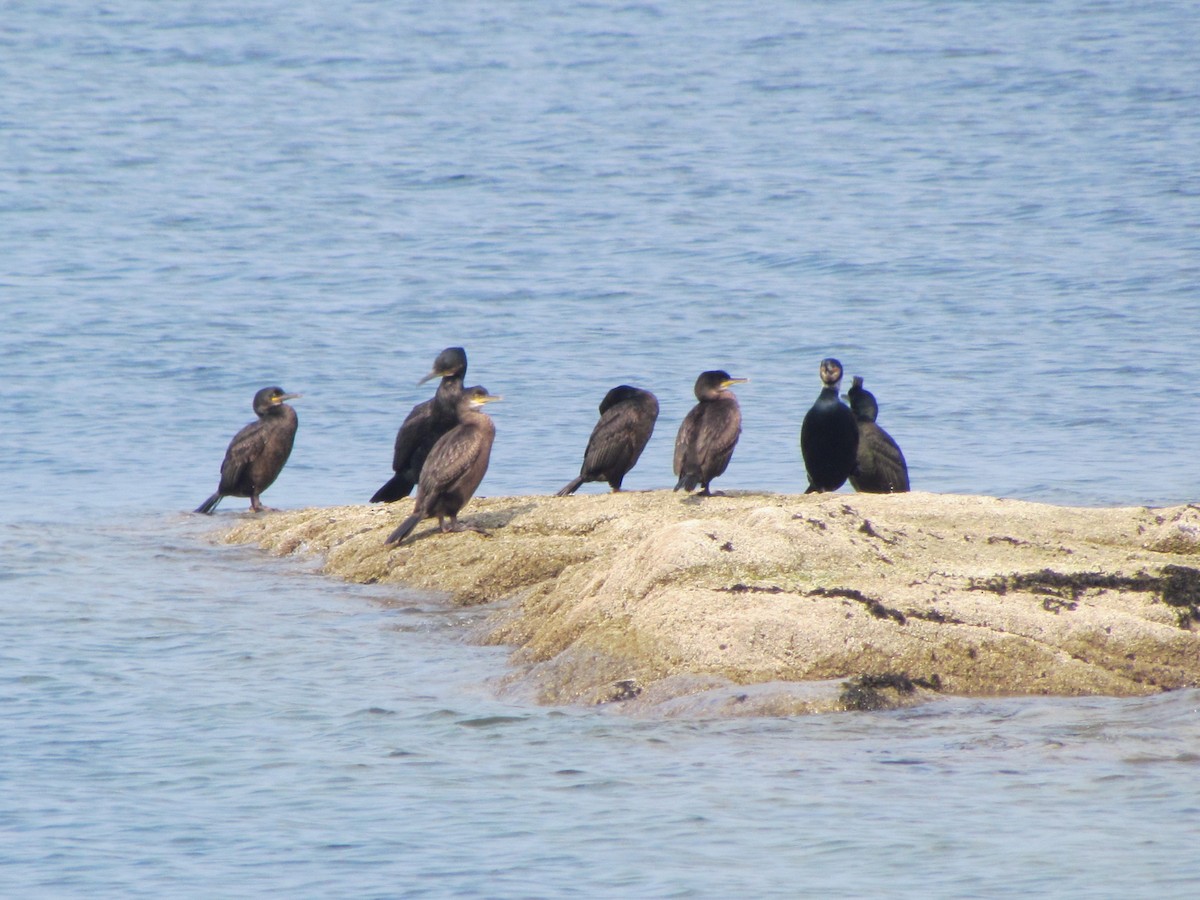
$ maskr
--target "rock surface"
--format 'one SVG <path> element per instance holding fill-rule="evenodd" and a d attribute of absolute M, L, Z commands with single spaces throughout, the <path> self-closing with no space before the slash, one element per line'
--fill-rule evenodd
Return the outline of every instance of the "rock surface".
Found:
<path fill-rule="evenodd" d="M 390 582 L 443 593 L 460 605 L 499 602 L 476 638 L 515 647 L 504 689 L 547 703 L 618 703 L 624 711 L 670 714 L 777 714 L 908 705 L 935 695 L 1138 695 L 1200 683 L 1200 507 L 1091 509 L 1063 507 L 978 496 L 829 494 L 798 496 L 741 492 L 704 499 L 661 492 L 474 499 L 462 519 L 492 533 L 439 534 L 429 519 L 399 548 L 384 547 L 384 538 L 411 508 L 410 499 L 387 506 L 355 506 L 242 516 L 222 540 L 257 544 L 277 554 L 319 553 L 326 573 L 360 583 Z"/>

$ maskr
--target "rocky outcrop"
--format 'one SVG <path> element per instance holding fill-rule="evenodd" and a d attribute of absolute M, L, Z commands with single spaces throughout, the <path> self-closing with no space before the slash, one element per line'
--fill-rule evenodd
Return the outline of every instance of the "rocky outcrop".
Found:
<path fill-rule="evenodd" d="M 932 695 L 1096 694 L 1138 695 L 1200 683 L 1200 508 L 1070 508 L 977 496 L 832 494 L 796 496 L 739 492 L 703 499 L 663 492 L 474 499 L 462 519 L 491 533 L 438 534 L 433 521 L 423 523 L 403 546 L 388 549 L 382 542 L 412 503 L 305 510 L 241 517 L 223 540 L 258 544 L 274 553 L 319 553 L 328 574 L 358 582 L 389 582 L 439 592 L 456 604 L 496 603 L 478 639 L 513 646 L 513 668 L 503 688 L 548 703 L 619 703 L 627 712 L 738 714 L 874 708 L 919 702 Z"/>

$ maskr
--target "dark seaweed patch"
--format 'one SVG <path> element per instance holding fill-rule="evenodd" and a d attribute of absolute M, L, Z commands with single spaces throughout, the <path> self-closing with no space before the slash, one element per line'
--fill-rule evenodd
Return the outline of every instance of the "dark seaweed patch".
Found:
<path fill-rule="evenodd" d="M 893 708 L 896 704 L 894 698 L 884 692 L 893 690 L 896 695 L 905 696 L 913 694 L 918 687 L 940 692 L 941 684 L 940 675 L 934 674 L 929 679 L 913 678 L 903 673 L 883 673 L 874 675 L 864 674 L 849 679 L 843 683 L 840 696 L 840 700 L 846 710 L 867 711 Z"/>
<path fill-rule="evenodd" d="M 991 536 L 987 538 L 987 543 L 992 545 L 1002 543 L 1006 543 L 1015 546 L 1029 546 L 1028 542 L 1008 536 Z"/>
<path fill-rule="evenodd" d="M 964 624 L 963 620 L 945 614 L 936 609 L 931 609 L 927 611 L 908 610 L 908 617 L 939 624 Z"/>
<path fill-rule="evenodd" d="M 1107 590 L 1112 589 L 1148 592 L 1160 590 L 1160 579 L 1142 572 L 1135 576 L 1114 575 L 1096 572 L 1061 573 L 1046 568 L 1037 572 L 1016 574 L 988 579 L 971 579 L 968 589 L 989 591 L 1003 596 L 1010 590 L 1050 595 L 1075 601 L 1086 591 L 1094 589 Z"/>
<path fill-rule="evenodd" d="M 869 520 L 864 519 L 858 530 L 865 535 L 881 540 L 885 543 L 893 545 L 897 543 L 896 539 L 891 539 L 886 537 L 875 530 Z"/>
<path fill-rule="evenodd" d="M 1074 601 L 1069 601 L 1052 597 L 1048 597 L 1042 600 L 1042 608 L 1049 612 L 1058 613 L 1063 610 L 1072 611 L 1078 609 L 1078 603 Z"/>
<path fill-rule="evenodd" d="M 818 519 L 802 516 L 804 515 L 796 514 L 792 516 L 792 520 L 801 520 L 822 530 L 827 530 L 828 526 L 825 522 Z"/>
<path fill-rule="evenodd" d="M 642 691 L 641 685 L 634 679 L 625 679 L 614 682 L 610 687 L 611 694 L 599 702 L 621 702 L 633 699 L 640 695 Z"/>
<path fill-rule="evenodd" d="M 784 593 L 784 589 L 778 585 L 764 586 L 760 586 L 748 585 L 744 583 L 738 583 L 728 587 L 715 588 L 718 592 L 741 593 L 762 593 L 775 594 Z"/>
<path fill-rule="evenodd" d="M 1200 621 L 1200 569 L 1168 564 L 1158 576 L 1143 572 L 1130 576 L 1096 572 L 1062 573 L 1048 569 L 987 579 L 971 579 L 968 586 L 972 590 L 988 591 L 1002 596 L 1011 590 L 1044 595 L 1043 608 L 1054 613 L 1076 609 L 1079 598 L 1088 590 L 1122 590 L 1157 594 L 1164 603 L 1179 610 L 1179 627 L 1190 630 L 1194 622 Z"/>
<path fill-rule="evenodd" d="M 1200 621 L 1200 570 L 1183 566 L 1169 565 L 1163 567 L 1162 601 L 1166 604 L 1179 609 L 1180 627 L 1190 628 L 1192 622 Z"/>
<path fill-rule="evenodd" d="M 871 614 L 877 618 L 890 618 L 902 625 L 906 623 L 906 617 L 901 611 L 886 606 L 878 600 L 867 596 L 855 589 L 837 588 L 818 588 L 809 592 L 809 596 L 840 597 L 853 600 L 863 604 Z"/>

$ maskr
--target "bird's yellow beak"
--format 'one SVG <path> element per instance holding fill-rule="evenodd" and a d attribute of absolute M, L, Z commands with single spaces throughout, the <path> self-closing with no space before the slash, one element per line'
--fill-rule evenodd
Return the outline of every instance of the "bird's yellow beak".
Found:
<path fill-rule="evenodd" d="M 435 378 L 442 378 L 453 374 L 453 370 L 440 370 L 434 369 L 416 383 L 418 386 L 427 382 Z"/>

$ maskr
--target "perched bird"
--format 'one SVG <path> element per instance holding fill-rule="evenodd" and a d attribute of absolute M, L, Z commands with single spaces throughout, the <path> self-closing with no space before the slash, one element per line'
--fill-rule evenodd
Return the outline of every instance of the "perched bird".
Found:
<path fill-rule="evenodd" d="M 741 415 L 736 396 L 729 389 L 732 385 L 747 382 L 746 378 L 733 378 L 726 371 L 717 370 L 703 372 L 696 381 L 694 391 L 699 402 L 689 412 L 681 425 L 676 438 L 673 468 L 679 479 L 674 490 L 682 489 L 691 492 L 698 483 L 701 487 L 700 496 L 710 496 L 710 481 L 721 475 L 727 468 L 741 431 Z"/>
<path fill-rule="evenodd" d="M 848 477 L 856 491 L 874 493 L 905 492 L 911 490 L 906 462 L 900 447 L 886 431 L 876 424 L 878 405 L 873 394 L 863 388 L 863 377 L 855 376 L 848 394 L 850 406 L 858 422 L 859 434 L 856 471 Z"/>
<path fill-rule="evenodd" d="M 221 466 L 221 477 L 217 490 L 194 511 L 210 515 L 224 496 L 249 497 L 252 511 L 263 511 L 260 496 L 277 478 L 290 455 L 298 425 L 297 413 L 284 401 L 299 398 L 300 394 L 284 392 L 279 386 L 262 388 L 254 396 L 253 409 L 258 418 L 241 429 L 230 442 Z"/>
<path fill-rule="evenodd" d="M 824 386 L 817 400 L 804 417 L 801 432 L 801 450 L 809 480 L 806 493 L 834 491 L 842 486 L 855 468 L 859 441 L 858 425 L 853 412 L 840 399 L 838 393 L 843 370 L 839 360 L 827 358 L 820 363 L 820 375 Z"/>
<path fill-rule="evenodd" d="M 418 481 L 423 463 L 437 440 L 457 424 L 457 404 L 463 392 L 463 382 L 467 366 L 465 350 L 459 346 L 445 349 L 438 355 L 430 372 L 416 384 L 420 385 L 436 377 L 442 378 L 434 397 L 413 407 L 399 429 L 394 443 L 393 468 L 395 475 L 372 495 L 370 502 L 391 502 L 408 496 Z"/>
<path fill-rule="evenodd" d="M 481 409 L 485 404 L 502 399 L 480 385 L 464 389 L 457 407 L 458 424 L 439 438 L 429 453 L 421 470 L 413 513 L 404 520 L 386 540 L 385 544 L 396 544 L 403 540 L 423 518 L 437 516 L 441 532 L 465 530 L 457 522 L 457 514 L 473 495 L 487 470 L 495 433 L 494 422 Z M 448 528 L 444 522 L 447 516 L 451 520 Z"/>
<path fill-rule="evenodd" d="M 650 392 L 627 385 L 621 385 L 610 390 L 599 406 L 600 418 L 590 436 L 579 476 L 558 491 L 557 496 L 571 495 L 585 482 L 606 481 L 614 492 L 620 491 L 623 479 L 637 462 L 652 434 L 659 412 L 659 405 L 655 396 Z"/>

